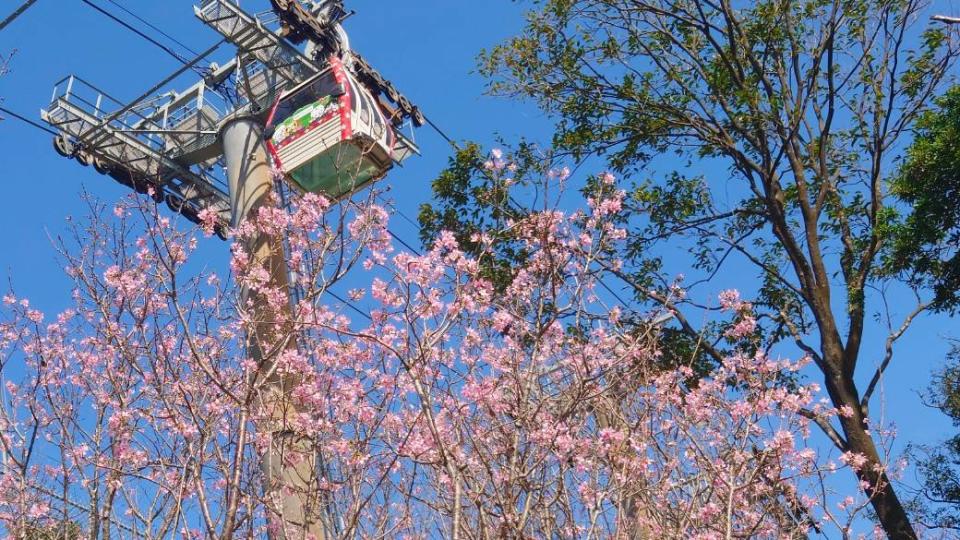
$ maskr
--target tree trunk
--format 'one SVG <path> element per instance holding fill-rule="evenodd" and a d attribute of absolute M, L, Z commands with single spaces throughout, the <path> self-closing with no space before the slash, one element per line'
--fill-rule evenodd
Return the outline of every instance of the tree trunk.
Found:
<path fill-rule="evenodd" d="M 866 460 L 862 467 L 856 470 L 857 479 L 861 482 L 882 527 L 891 540 L 915 540 L 917 537 L 906 511 L 886 473 L 886 467 L 882 462 L 873 439 L 868 431 L 860 404 L 860 398 L 853 380 L 838 370 L 832 370 L 825 378 L 828 392 L 834 405 L 839 408 L 845 405 L 854 411 L 852 415 L 840 416 L 840 421 L 847 445 L 847 451 L 864 456 Z M 840 365 L 839 358 L 824 357 L 829 366 Z"/>

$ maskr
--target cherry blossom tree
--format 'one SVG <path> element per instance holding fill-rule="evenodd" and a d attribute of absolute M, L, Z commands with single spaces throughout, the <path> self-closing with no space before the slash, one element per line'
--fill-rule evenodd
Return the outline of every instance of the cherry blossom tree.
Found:
<path fill-rule="evenodd" d="M 57 246 L 74 287 L 69 308 L 50 316 L 11 292 L 3 298 L 0 424 L 0 529 L 12 536 L 98 538 L 131 537 L 302 538 L 303 525 L 284 520 L 278 499 L 291 494 L 267 481 L 260 456 L 277 445 L 287 467 L 301 473 L 310 515 L 333 538 L 793 538 L 832 526 L 849 533 L 864 500 L 835 498 L 824 478 L 838 468 L 863 466 L 855 455 L 819 456 L 808 439 L 810 422 L 836 414 L 822 402 L 817 385 L 802 384 L 796 374 L 806 362 L 771 358 L 744 346 L 703 378 L 687 366 L 663 369 L 655 314 L 636 314 L 603 294 L 597 260 L 626 235 L 616 224 L 623 193 L 601 180 L 580 211 L 562 212 L 558 204 L 509 224 L 528 255 L 504 291 L 498 291 L 448 232 L 421 254 L 395 250 L 387 227 L 389 215 L 374 199 L 334 204 L 308 194 L 286 209 L 269 204 L 233 232 L 228 274 L 204 259 L 197 246 L 213 233 L 212 215 L 197 229 L 184 229 L 147 200 L 128 198 L 111 209 L 98 204 Z M 284 247 L 297 295 L 274 286 L 265 262 L 250 256 L 245 243 L 265 235 Z M 716 301 L 733 321 L 732 337 L 749 338 L 753 322 L 750 304 L 729 290 Z M 367 283 L 348 292 L 353 310 L 327 293 L 346 284 Z M 493 249 L 489 238 L 479 235 L 472 242 Z M 509 168 L 498 156 L 490 169 Z M 257 363 L 249 348 L 260 347 Z"/>

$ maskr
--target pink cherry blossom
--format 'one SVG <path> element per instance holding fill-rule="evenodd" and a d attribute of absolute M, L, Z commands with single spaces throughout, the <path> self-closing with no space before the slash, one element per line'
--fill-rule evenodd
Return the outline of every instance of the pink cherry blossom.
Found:
<path fill-rule="evenodd" d="M 182 229 L 144 202 L 132 198 L 125 207 L 145 210 L 97 217 L 75 235 L 85 240 L 65 252 L 74 291 L 69 309 L 41 324 L 41 313 L 8 294 L 0 323 L 5 385 L 0 420 L 0 530 L 15 536 L 36 521 L 67 514 L 89 523 L 80 501 L 99 501 L 99 525 L 118 538 L 134 527 L 160 537 L 177 531 L 188 537 L 259 537 L 296 526 L 283 519 L 283 500 L 310 500 L 310 520 L 335 516 L 344 537 L 450 538 L 482 530 L 490 538 L 586 537 L 623 538 L 638 531 L 661 538 L 792 537 L 809 533 L 813 523 L 838 511 L 820 481 L 837 468 L 822 460 L 809 440 L 810 415 L 829 422 L 832 411 L 820 405 L 817 386 L 782 384 L 782 374 L 796 372 L 804 363 L 739 350 L 703 374 L 684 364 L 665 369 L 658 331 L 646 306 L 610 306 L 596 262 L 626 237 L 616 221 L 626 195 L 606 176 L 580 209 L 545 208 L 517 218 L 508 225 L 528 255 L 511 271 L 508 285 L 497 290 L 480 262 L 495 249 L 491 236 L 479 232 L 473 241 L 481 253 L 464 251 L 451 231 L 442 233 L 418 255 L 397 249 L 390 234 L 390 213 L 372 200 L 331 202 L 314 194 L 297 198 L 288 209 L 269 201 L 233 231 L 228 275 L 196 254 L 199 229 Z M 720 296 L 734 338 L 753 333 L 751 306 L 730 290 Z M 281 486 L 268 473 L 279 468 L 309 471 L 302 482 Z M 843 454 L 839 462 L 853 468 L 864 465 L 858 456 Z M 504 169 L 503 152 L 491 151 L 491 168 Z M 293 280 L 298 292 L 293 298 L 277 275 Z M 780 520 L 786 511 L 805 519 Z"/>

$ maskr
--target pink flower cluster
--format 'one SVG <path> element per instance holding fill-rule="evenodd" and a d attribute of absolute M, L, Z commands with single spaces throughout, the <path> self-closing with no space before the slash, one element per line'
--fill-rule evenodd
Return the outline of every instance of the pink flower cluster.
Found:
<path fill-rule="evenodd" d="M 345 536 L 420 538 L 484 530 L 487 537 L 643 536 L 672 538 L 795 537 L 819 520 L 821 501 L 809 487 L 825 473 L 808 442 L 806 408 L 816 408 L 817 387 L 779 385 L 781 373 L 799 369 L 800 363 L 736 354 L 700 378 L 686 365 L 664 371 L 656 331 L 639 327 L 629 313 L 612 313 L 598 292 L 597 260 L 625 236 L 617 221 L 625 194 L 612 190 L 613 176 L 603 175 L 602 191 L 585 204 L 590 213 L 541 210 L 509 224 L 528 254 L 503 291 L 494 289 L 477 258 L 462 251 L 453 234 L 443 233 L 422 255 L 394 251 L 385 209 L 373 204 L 331 206 L 324 198 L 306 195 L 291 209 L 264 206 L 233 232 L 230 281 L 188 266 L 197 231 L 181 231 L 160 219 L 141 224 L 133 239 L 113 232 L 144 212 L 124 212 L 107 222 L 94 221 L 68 262 L 76 290 L 71 309 L 44 328 L 29 307 L 12 299 L 0 327 L 0 343 L 23 376 L 3 393 L 8 408 L 0 409 L 0 530 L 16 532 L 51 523 L 52 516 L 76 515 L 76 501 L 100 501 L 100 524 L 121 536 L 128 526 L 161 537 L 179 527 L 192 534 L 254 537 L 284 526 L 282 501 L 303 489 L 314 519 L 335 514 Z M 347 274 L 367 269 L 366 286 L 349 294 L 367 317 L 357 317 L 326 294 Z M 727 290 L 720 303 L 738 318 L 731 337 L 749 337 L 749 305 Z M 271 466 L 311 471 L 300 485 L 277 486 Z M 284 457 L 264 468 L 261 457 L 279 448 Z M 491 153 L 490 169 L 509 167 L 497 151 Z M 798 522 L 781 520 L 785 511 L 810 516 Z M 298 297 L 289 297 L 285 279 L 298 286 Z M 842 458 L 855 468 L 855 455 Z"/>

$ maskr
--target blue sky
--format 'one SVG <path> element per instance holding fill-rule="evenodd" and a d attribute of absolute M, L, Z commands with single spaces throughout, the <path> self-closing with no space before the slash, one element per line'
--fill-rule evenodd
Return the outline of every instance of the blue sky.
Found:
<path fill-rule="evenodd" d="M 522 6 L 507 0 L 420 0 L 416 1 L 350 0 L 347 5 L 358 12 L 347 24 L 353 46 L 452 137 L 491 144 L 497 133 L 512 141 L 522 135 L 545 142 L 549 138 L 550 122 L 531 105 L 483 95 L 484 82 L 474 71 L 476 54 L 522 28 Z M 39 110 L 47 105 L 54 83 L 67 74 L 76 73 L 122 100 L 136 97 L 180 65 L 166 54 L 77 0 L 42 0 L 0 34 L 0 55 L 17 49 L 10 74 L 0 79 L 0 96 L 5 106 L 39 121 Z M 7 249 L 0 252 L 0 279 L 11 279 L 19 295 L 31 297 L 35 304 L 51 312 L 63 309 L 69 301 L 69 290 L 49 238 L 63 231 L 66 215 L 83 216 L 87 210 L 79 195 L 82 188 L 108 202 L 123 196 L 127 190 L 109 179 L 53 153 L 50 136 L 12 119 L 0 122 L 0 178 L 6 191 L 0 225 L 7 240 Z M 923 405 L 919 396 L 948 349 L 944 337 L 954 335 L 952 321 L 944 317 L 924 317 L 898 344 L 899 354 L 884 384 L 884 417 L 898 422 L 901 443 L 934 441 L 951 433 L 948 421 Z M 445 141 L 426 127 L 416 133 L 423 155 L 392 171 L 385 182 L 391 186 L 399 208 L 413 218 L 420 203 L 430 199 L 430 182 L 443 167 L 451 151 Z M 121 0 L 124 5 L 199 51 L 216 42 L 220 37 L 194 17 L 191 0 Z M 865 379 L 882 353 L 882 336 L 869 334 L 862 361 Z M 213 239 L 203 253 L 214 264 L 226 262 L 226 245 Z M 417 229 L 400 219 L 394 219 L 394 231 L 409 242 L 417 242 Z M 268 9 L 267 0 L 245 1 L 240 2 L 249 12 Z M 212 58 L 223 63 L 233 55 L 230 46 L 223 46 Z M 739 276 L 721 276 L 715 291 L 737 283 Z M 7 1 L 0 8 L 2 17 L 20 1 Z M 669 263 L 681 269 L 687 263 L 680 254 Z M 96 2 L 120 15 L 106 0 Z M 872 410 L 880 412 L 879 401 Z"/>

